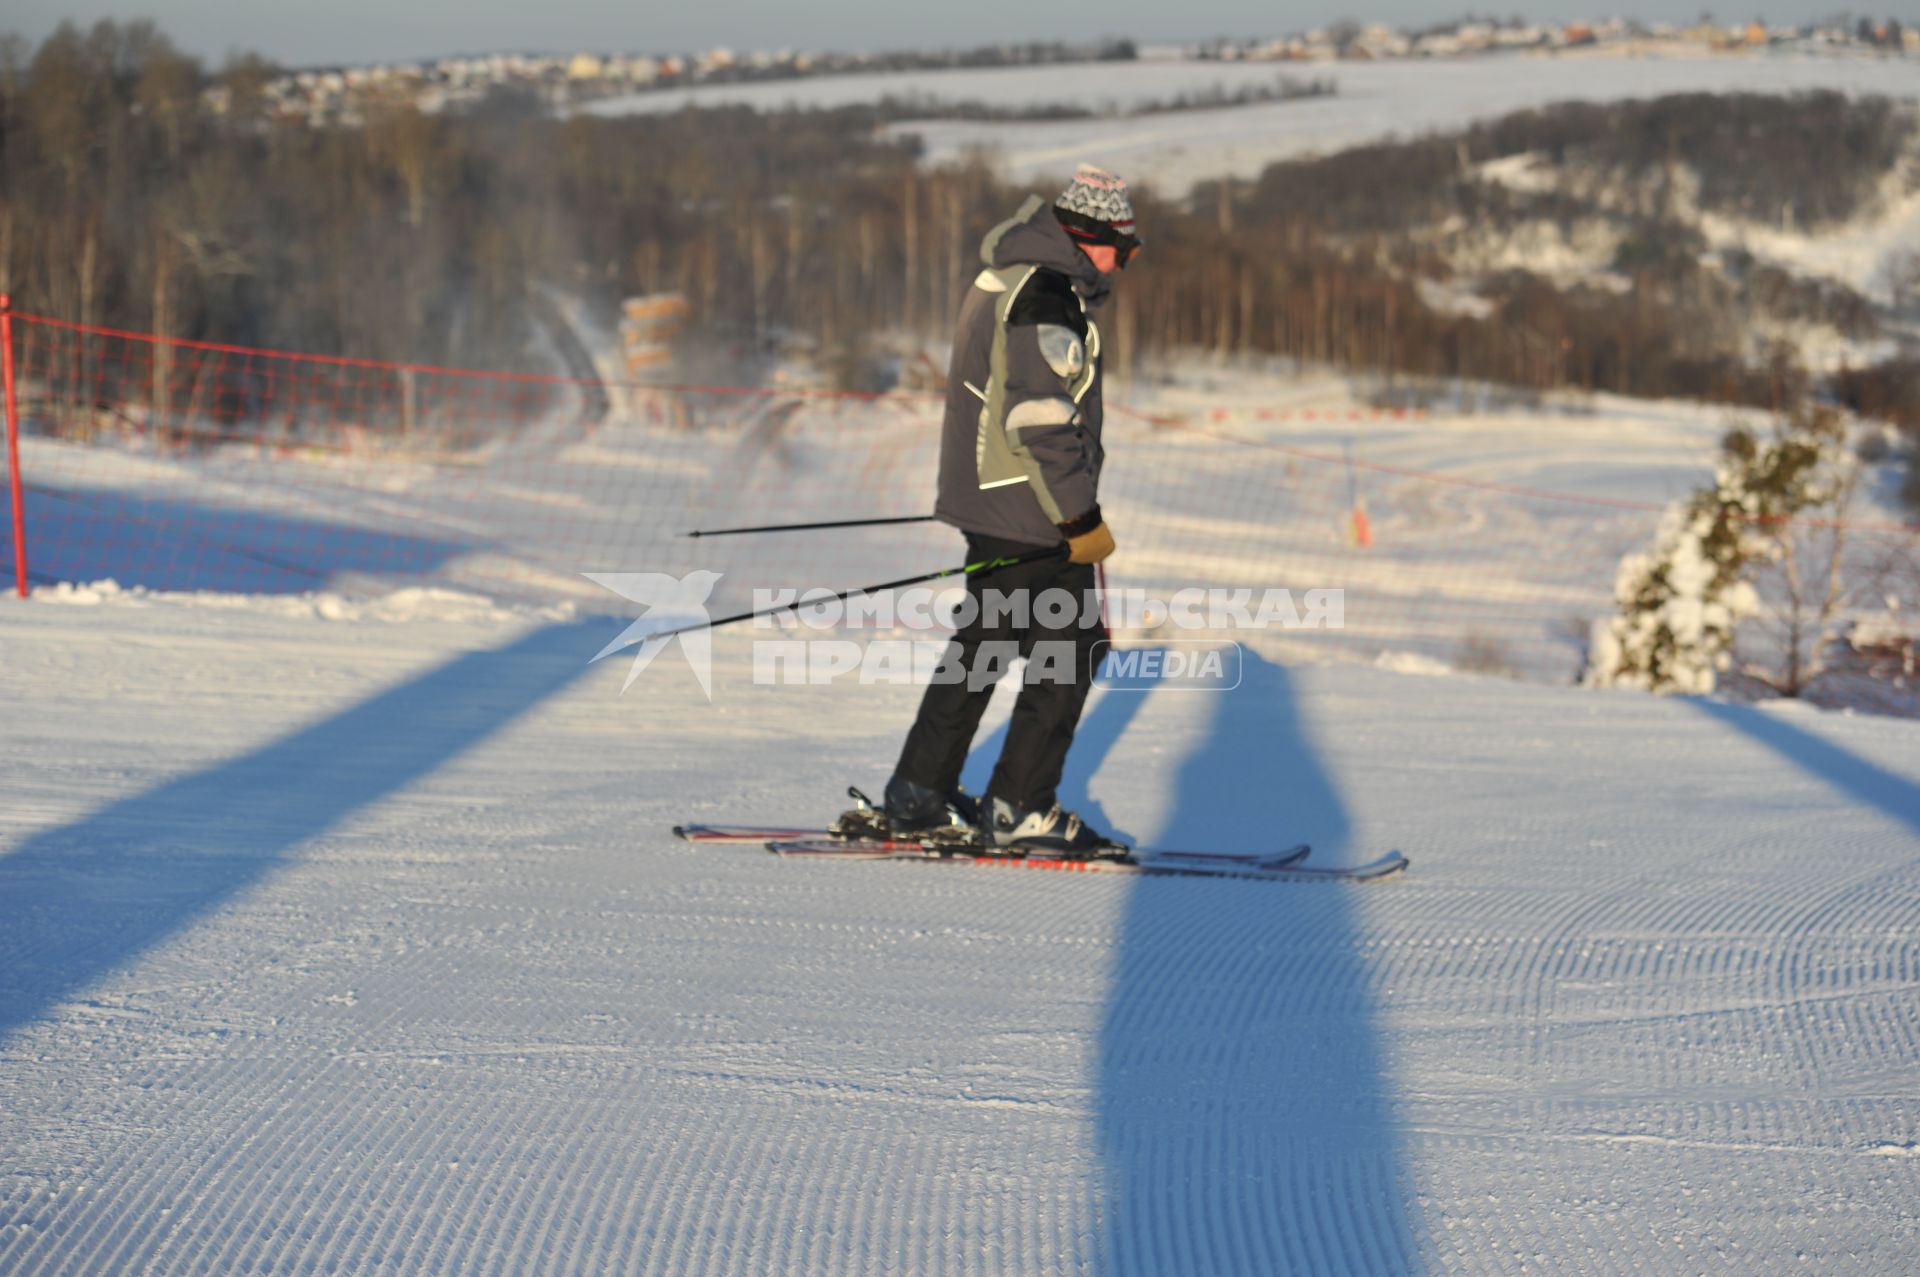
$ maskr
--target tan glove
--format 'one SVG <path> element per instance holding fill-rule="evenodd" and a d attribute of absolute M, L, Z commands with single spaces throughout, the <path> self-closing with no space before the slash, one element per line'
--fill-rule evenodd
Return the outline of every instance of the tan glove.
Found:
<path fill-rule="evenodd" d="M 1078 564 L 1098 564 L 1112 554 L 1115 548 L 1114 538 L 1103 520 L 1099 508 L 1096 504 L 1091 510 L 1075 519 L 1057 525 L 1068 542 L 1070 562 Z"/>

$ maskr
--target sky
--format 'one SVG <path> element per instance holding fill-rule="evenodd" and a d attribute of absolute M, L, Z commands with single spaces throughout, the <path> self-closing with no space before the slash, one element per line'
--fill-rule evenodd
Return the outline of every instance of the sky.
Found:
<path fill-rule="evenodd" d="M 1115 34 L 1149 42 L 1181 42 L 1223 35 L 1273 35 L 1352 16 L 1403 26 L 1426 24 L 1470 11 L 1518 12 L 1534 20 L 1626 15 L 1647 20 L 1690 21 L 1702 13 L 1700 0 L 1640 0 L 1599 8 L 1589 0 L 1533 0 L 1530 7 L 1461 0 L 1302 0 L 1286 7 L 1243 0 L 1115 0 L 1069 6 L 1037 6 L 1030 0 L 974 0 L 964 5 L 905 4 L 898 0 L 707 0 L 695 5 L 617 0 L 428 0 L 330 0 L 323 4 L 268 0 L 10 0 L 0 26 L 36 42 L 68 18 L 86 26 L 101 18 L 153 18 L 178 45 L 214 64 L 235 50 L 257 51 L 288 66 L 376 62 L 461 53 L 606 51 L 681 52 L 725 46 L 737 49 L 865 50 L 965 46 L 1031 39 L 1079 41 Z M 1800 22 L 1833 14 L 1832 0 L 1746 0 L 1722 18 Z M 1920 17 L 1920 0 L 1870 0 L 1869 12 Z"/>

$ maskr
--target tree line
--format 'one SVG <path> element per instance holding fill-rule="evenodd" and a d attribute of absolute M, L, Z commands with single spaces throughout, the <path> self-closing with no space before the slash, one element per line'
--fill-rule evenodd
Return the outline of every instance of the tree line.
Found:
<path fill-rule="evenodd" d="M 625 118 L 555 117 L 531 97 L 503 89 L 465 112 L 426 114 L 403 102 L 371 109 L 359 127 L 272 118 L 260 91 L 274 69 L 248 56 L 208 70 L 147 23 L 63 26 L 36 48 L 0 39 L 0 283 L 23 309 L 172 336 L 375 358 L 533 369 L 534 299 L 556 288 L 605 304 L 632 293 L 678 290 L 689 299 L 695 332 L 724 349 L 736 377 L 772 349 L 812 348 L 822 366 L 877 376 L 859 352 L 942 335 L 975 269 L 978 239 L 1024 197 L 984 156 L 933 167 L 875 106 L 771 112 L 731 106 Z M 1172 349 L 1284 355 L 1350 369 L 1775 404 L 1808 384 L 1790 347 L 1752 357 L 1752 316 L 1816 320 L 1858 335 L 1874 330 L 1874 309 L 1851 291 L 1737 260 L 1704 265 L 1698 211 L 1806 229 L 1857 215 L 1914 144 L 1912 115 L 1881 99 L 1694 95 L 1604 106 L 1569 105 L 1519 113 L 1477 128 L 1272 165 L 1257 179 L 1163 192 L 1133 173 L 1148 252 L 1120 288 L 1106 329 L 1123 379 Z M 1608 285 L 1560 282 L 1524 264 L 1480 278 L 1475 306 L 1437 309 L 1423 285 L 1454 274 L 1454 235 L 1499 236 L 1524 223 L 1609 224 L 1620 241 Z M 1521 190 L 1487 177 L 1486 162 L 1527 153 L 1556 169 L 1555 182 Z"/>

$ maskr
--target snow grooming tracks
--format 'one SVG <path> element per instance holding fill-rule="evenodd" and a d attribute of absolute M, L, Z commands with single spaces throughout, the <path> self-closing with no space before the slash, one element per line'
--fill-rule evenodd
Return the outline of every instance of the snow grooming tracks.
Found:
<path fill-rule="evenodd" d="M 1411 864 L 1404 855 L 1395 850 L 1367 864 L 1351 867 L 1306 866 L 1310 848 L 1304 844 L 1273 853 L 1235 853 L 1177 850 L 1138 853 L 1133 859 L 984 854 L 965 848 L 941 847 L 911 840 L 867 841 L 834 838 L 819 830 L 792 830 L 775 826 L 721 826 L 691 824 L 674 826 L 675 835 L 692 843 L 759 844 L 780 857 L 872 861 L 887 860 L 931 864 L 1070 872 L 1289 881 L 1370 882 L 1397 876 Z"/>

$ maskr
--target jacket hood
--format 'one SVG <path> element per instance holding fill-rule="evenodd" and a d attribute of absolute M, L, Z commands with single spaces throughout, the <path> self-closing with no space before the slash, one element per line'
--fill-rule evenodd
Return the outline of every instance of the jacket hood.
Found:
<path fill-rule="evenodd" d="M 1016 265 L 1037 265 L 1060 272 L 1072 280 L 1077 291 L 1092 306 L 1104 300 L 1110 288 L 1107 280 L 1062 228 L 1051 207 L 1041 196 L 1031 194 L 1013 218 L 996 226 L 983 240 L 980 257 L 987 266 L 998 269 Z"/>

